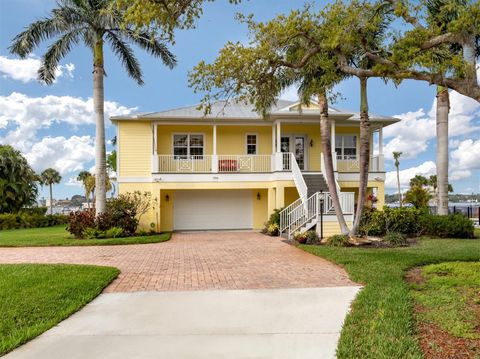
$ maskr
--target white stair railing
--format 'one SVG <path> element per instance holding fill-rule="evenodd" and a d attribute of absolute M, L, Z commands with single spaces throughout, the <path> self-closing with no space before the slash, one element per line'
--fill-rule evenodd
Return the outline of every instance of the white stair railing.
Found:
<path fill-rule="evenodd" d="M 290 153 L 290 164 L 293 177 L 299 196 L 302 201 L 305 201 L 307 197 L 308 191 L 308 189 L 300 169 L 293 153 Z"/>

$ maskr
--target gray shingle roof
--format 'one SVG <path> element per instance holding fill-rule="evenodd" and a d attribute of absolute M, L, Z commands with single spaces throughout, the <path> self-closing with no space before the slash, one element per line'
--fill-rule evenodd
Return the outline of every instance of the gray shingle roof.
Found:
<path fill-rule="evenodd" d="M 261 115 L 256 112 L 251 104 L 233 99 L 228 102 L 224 100 L 214 102 L 211 106 L 211 113 L 205 116 L 203 109 L 198 109 L 199 105 L 187 106 L 163 111 L 140 114 L 133 116 L 116 116 L 111 118 L 112 120 L 129 119 L 192 119 L 231 119 L 258 120 L 262 119 Z M 299 116 L 303 115 L 308 116 L 319 115 L 319 109 L 311 108 L 299 108 L 298 102 L 283 100 L 278 100 L 276 104 L 271 108 L 269 114 L 271 118 L 277 116 L 281 117 L 290 115 Z M 341 116 L 349 121 L 359 121 L 359 114 L 354 112 L 338 109 L 333 107 L 329 107 L 329 114 L 333 116 Z M 370 119 L 380 121 L 393 123 L 400 120 L 391 117 L 374 115 L 370 114 Z"/>

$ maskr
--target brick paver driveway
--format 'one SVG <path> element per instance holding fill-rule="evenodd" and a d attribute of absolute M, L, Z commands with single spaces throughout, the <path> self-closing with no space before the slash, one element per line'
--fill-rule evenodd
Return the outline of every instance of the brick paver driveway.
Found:
<path fill-rule="evenodd" d="M 224 289 L 295 288 L 345 286 L 355 285 L 341 268 L 327 261 L 284 243 L 278 238 L 268 237 L 256 232 L 199 232 L 195 233 L 176 233 L 170 241 L 156 244 L 112 246 L 72 247 L 0 248 L 0 263 L 71 263 L 100 265 L 118 267 L 122 273 L 105 291 L 110 292 L 161 291 Z"/>

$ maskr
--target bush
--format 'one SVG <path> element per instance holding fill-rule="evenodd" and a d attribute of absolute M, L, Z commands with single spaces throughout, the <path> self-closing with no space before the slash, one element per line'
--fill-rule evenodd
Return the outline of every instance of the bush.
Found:
<path fill-rule="evenodd" d="M 28 213 L 31 214 L 44 215 L 47 213 L 48 207 L 33 207 L 29 208 L 22 208 L 20 212 Z"/>
<path fill-rule="evenodd" d="M 275 209 L 273 213 L 270 216 L 268 221 L 264 224 L 264 228 L 262 229 L 262 233 L 265 234 L 272 236 L 278 236 L 279 234 L 280 222 L 280 213 L 283 208 L 281 209 Z"/>
<path fill-rule="evenodd" d="M 81 238 L 88 239 L 97 239 L 106 238 L 106 232 L 98 229 L 99 228 L 93 227 L 95 228 L 86 228 L 83 232 L 83 237 Z"/>
<path fill-rule="evenodd" d="M 408 245 L 407 238 L 405 235 L 397 232 L 390 232 L 385 235 L 384 240 L 392 246 L 395 247 L 406 246 Z"/>
<path fill-rule="evenodd" d="M 424 214 L 420 219 L 421 226 L 423 234 L 445 238 L 474 238 L 474 226 L 472 221 L 460 214 L 454 214 L 442 216 L 436 215 Z"/>
<path fill-rule="evenodd" d="M 25 212 L 20 212 L 16 214 L 6 213 L 8 214 L 0 214 L 0 230 L 16 229 L 25 228 L 33 228 L 55 226 L 55 225 L 66 224 L 68 221 L 68 216 L 63 215 L 59 214 L 49 215 L 37 214 Z"/>
<path fill-rule="evenodd" d="M 124 236 L 124 232 L 122 228 L 117 227 L 113 227 L 105 231 L 105 237 L 108 238 L 115 238 L 122 237 Z"/>
<path fill-rule="evenodd" d="M 474 227 L 472 221 L 459 214 L 443 216 L 431 215 L 424 210 L 413 208 L 394 208 L 384 207 L 383 211 L 365 209 L 362 216 L 360 227 L 360 234 L 367 235 L 385 236 L 390 233 L 397 233 L 405 235 L 412 235 L 416 236 L 424 234 L 446 238 L 474 238 Z"/>
<path fill-rule="evenodd" d="M 338 247 L 347 247 L 351 245 L 348 236 L 339 234 L 341 235 L 335 235 L 329 238 L 326 244 L 329 246 Z"/>
<path fill-rule="evenodd" d="M 93 210 L 89 209 L 81 211 L 71 212 L 69 216 L 68 225 L 67 229 L 74 237 L 79 239 L 84 238 L 84 232 L 88 229 L 92 229 L 96 228 L 95 214 Z"/>
<path fill-rule="evenodd" d="M 293 234 L 293 236 L 294 240 L 301 244 L 306 244 L 310 245 L 314 244 L 318 244 L 320 243 L 318 234 L 314 230 L 310 230 L 302 233 L 298 231 Z"/>

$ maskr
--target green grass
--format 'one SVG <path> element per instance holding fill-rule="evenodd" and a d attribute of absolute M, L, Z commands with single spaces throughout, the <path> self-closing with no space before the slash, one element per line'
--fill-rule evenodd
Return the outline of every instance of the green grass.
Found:
<path fill-rule="evenodd" d="M 70 233 L 65 230 L 65 226 L 60 226 L 41 228 L 22 229 L 6 230 L 0 231 L 0 247 L 13 247 L 36 246 L 81 246 L 104 245 L 114 245 L 141 244 L 163 242 L 170 239 L 171 233 L 168 232 L 156 235 L 141 236 L 121 238 L 99 239 L 75 239 Z"/>
<path fill-rule="evenodd" d="M 44 332 L 77 311 L 93 299 L 118 275 L 119 271 L 115 268 L 105 267 L 70 265 L 46 265 L 27 264 L 23 265 L 0 265 L 0 356 Z"/>
<path fill-rule="evenodd" d="M 379 358 L 392 359 L 423 358 L 417 339 L 413 311 L 413 300 L 409 286 L 404 279 L 407 269 L 428 264 L 450 261 L 480 261 L 480 240 L 442 239 L 422 239 L 417 246 L 405 248 L 386 249 L 340 248 L 321 246 L 299 246 L 304 250 L 313 254 L 323 257 L 343 266 L 353 280 L 364 285 L 353 303 L 351 312 L 347 315 L 337 350 L 338 358 Z"/>
<path fill-rule="evenodd" d="M 480 262 L 448 262 L 437 264 L 429 265 L 422 268 L 421 271 L 424 282 L 412 284 L 412 293 L 416 302 L 421 306 L 422 310 L 418 315 L 418 320 L 426 323 L 435 325 L 453 336 L 470 339 L 480 339 L 480 334 L 476 328 L 479 319 L 472 308 L 472 304 L 480 304 Z"/>

